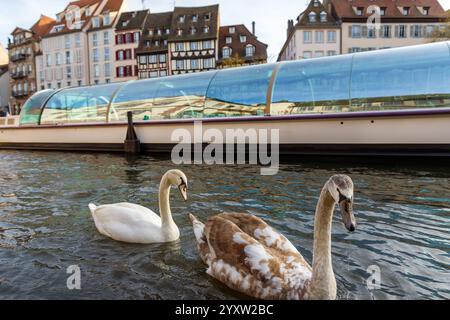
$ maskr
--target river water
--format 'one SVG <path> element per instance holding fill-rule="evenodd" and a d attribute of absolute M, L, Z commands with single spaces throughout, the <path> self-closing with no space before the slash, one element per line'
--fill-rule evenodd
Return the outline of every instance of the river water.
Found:
<path fill-rule="evenodd" d="M 127 245 L 109 240 L 97 232 L 87 206 L 91 202 L 101 204 L 127 201 L 141 204 L 158 212 L 157 194 L 160 178 L 166 171 L 176 167 L 168 160 L 145 156 L 127 160 L 122 155 L 0 151 L 0 299 L 241 299 L 246 297 L 235 293 L 208 276 L 197 254 L 195 242 L 187 214 L 192 213 L 204 220 L 209 216 L 226 211 L 246 212 L 257 215 L 286 235 L 310 263 L 312 258 L 314 211 L 322 185 L 334 173 L 350 174 L 355 184 L 355 211 L 359 227 L 354 234 L 349 234 L 342 225 L 337 211 L 334 218 L 332 252 L 339 299 L 450 299 L 450 164 L 446 161 L 387 159 L 374 160 L 362 159 L 311 158 L 290 160 L 281 165 L 279 175 L 260 177 L 260 168 L 253 166 L 182 166 L 189 179 L 189 200 L 185 204 L 177 192 L 172 193 L 171 201 L 174 219 L 181 229 L 180 242 L 161 245 Z M 81 269 L 81 290 L 67 290 L 67 267 L 77 264 Z M 367 286 L 368 270 L 380 270 L 381 285 Z"/>

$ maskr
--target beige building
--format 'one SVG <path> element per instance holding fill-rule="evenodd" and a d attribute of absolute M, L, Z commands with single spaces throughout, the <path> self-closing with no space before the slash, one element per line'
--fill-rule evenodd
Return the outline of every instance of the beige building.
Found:
<path fill-rule="evenodd" d="M 323 4 L 318 0 L 312 0 L 309 4 L 305 11 L 298 16 L 295 25 L 293 20 L 288 21 L 287 39 L 280 53 L 278 60 L 280 61 L 304 59 L 336 55 L 341 53 L 340 47 L 341 37 L 341 29 L 339 23 L 332 14 L 331 8 Z"/>
<path fill-rule="evenodd" d="M 90 84 L 100 84 L 109 83 L 115 81 L 115 71 L 114 67 L 115 59 L 115 27 L 119 19 L 121 13 L 127 5 L 126 4 L 127 0 L 115 0 L 113 1 L 108 1 L 106 5 L 101 10 L 98 15 L 93 17 L 91 25 L 88 30 L 89 63 L 90 65 Z"/>
<path fill-rule="evenodd" d="M 9 63 L 9 59 L 7 50 L 3 47 L 1 43 L 0 44 L 0 66 L 3 66 L 8 64 Z"/>
<path fill-rule="evenodd" d="M 137 60 L 137 51 L 139 46 L 143 31 L 149 12 L 148 10 L 140 10 L 142 11 L 126 12 L 121 14 L 116 25 L 115 29 L 114 64 L 115 77 L 114 81 L 119 82 L 138 79 L 139 74 Z"/>
<path fill-rule="evenodd" d="M 443 19 L 446 14 L 438 0 L 405 1 L 401 0 L 322 0 L 312 0 L 306 10 L 299 16 L 295 25 L 292 20 L 288 21 L 288 35 L 287 40 L 280 53 L 278 60 L 282 61 L 325 56 L 330 55 L 382 49 L 428 43 L 433 33 L 444 26 Z M 379 14 L 378 26 L 370 22 L 378 22 L 371 18 L 378 12 Z"/>
<path fill-rule="evenodd" d="M 38 85 L 39 89 L 44 89 L 51 88 L 56 89 L 66 87 L 88 85 L 95 82 L 95 75 L 90 57 L 90 45 L 88 31 L 92 29 L 92 21 L 95 20 L 104 27 L 106 22 L 112 24 L 114 15 L 114 10 L 110 12 L 111 16 L 107 19 L 108 13 L 108 8 L 120 8 L 122 0 L 81 0 L 79 1 L 71 2 L 63 11 L 57 14 L 57 18 L 49 33 L 44 36 L 42 42 L 42 55 L 36 59 L 36 65 L 38 72 Z M 102 34 L 99 41 L 104 40 Z"/>

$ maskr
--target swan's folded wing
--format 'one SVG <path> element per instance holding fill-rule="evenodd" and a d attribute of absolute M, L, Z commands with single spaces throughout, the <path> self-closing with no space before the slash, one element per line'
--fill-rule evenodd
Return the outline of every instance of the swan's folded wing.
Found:
<path fill-rule="evenodd" d="M 276 251 L 283 255 L 291 255 L 298 259 L 307 266 L 308 264 L 300 253 L 286 237 L 271 227 L 261 219 L 253 215 L 242 213 L 225 213 L 220 215 L 223 219 L 226 219 L 232 222 L 241 229 L 245 233 L 259 241 L 266 246 Z"/>
<path fill-rule="evenodd" d="M 111 210 L 128 213 L 130 212 L 129 210 L 136 213 L 137 214 L 144 214 L 146 215 L 146 219 L 148 219 L 153 223 L 156 225 L 160 225 L 161 224 L 161 220 L 159 216 L 151 210 L 143 206 L 131 203 L 127 203 L 123 202 L 125 203 L 120 203 L 100 206 L 97 210 L 102 210 L 103 212 L 107 211 L 111 212 Z"/>

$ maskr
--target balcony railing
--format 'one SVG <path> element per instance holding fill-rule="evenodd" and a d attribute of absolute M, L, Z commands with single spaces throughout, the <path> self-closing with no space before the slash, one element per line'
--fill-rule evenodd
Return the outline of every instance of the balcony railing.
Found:
<path fill-rule="evenodd" d="M 27 90 L 16 90 L 18 91 L 13 91 L 12 94 L 13 97 L 18 98 L 24 97 L 28 96 L 30 92 Z"/>
<path fill-rule="evenodd" d="M 13 62 L 22 61 L 20 60 L 25 60 L 28 56 L 28 54 L 16 54 L 11 56 L 11 61 Z"/>
<path fill-rule="evenodd" d="M 24 78 L 31 74 L 32 73 L 28 72 L 18 71 L 20 72 L 11 73 L 11 78 L 14 79 L 19 79 Z"/>

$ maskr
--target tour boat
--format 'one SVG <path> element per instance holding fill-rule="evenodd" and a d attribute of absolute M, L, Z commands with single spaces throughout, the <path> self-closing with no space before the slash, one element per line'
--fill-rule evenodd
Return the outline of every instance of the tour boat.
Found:
<path fill-rule="evenodd" d="M 226 130 L 279 130 L 279 150 L 280 154 L 325 155 L 391 155 L 450 156 L 450 41 L 423 45 L 357 53 L 337 56 L 220 70 L 161 78 L 83 87 L 76 87 L 39 91 L 24 104 L 19 119 L 0 119 L 0 149 L 64 150 L 79 151 L 123 151 L 129 125 L 127 114 L 132 111 L 135 134 L 144 153 L 169 153 L 177 143 L 172 137 L 175 129 L 184 129 L 194 134 L 195 125 L 201 122 L 203 130 L 213 129 L 226 135 Z M 215 142 L 201 136 L 199 143 L 207 144 Z"/>

